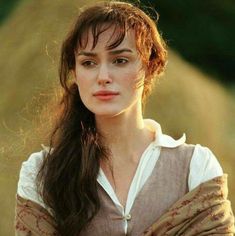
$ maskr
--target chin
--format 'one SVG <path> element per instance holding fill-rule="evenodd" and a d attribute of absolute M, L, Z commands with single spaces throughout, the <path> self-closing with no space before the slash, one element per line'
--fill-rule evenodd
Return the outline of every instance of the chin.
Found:
<path fill-rule="evenodd" d="M 95 115 L 96 116 L 100 116 L 110 118 L 120 115 L 123 111 L 122 109 L 113 109 L 115 108 L 105 109 L 103 108 L 97 109 L 98 108 L 92 110 L 92 111 Z"/>
<path fill-rule="evenodd" d="M 106 112 L 104 111 L 100 112 L 94 112 L 95 116 L 98 117 L 102 117 L 111 118 L 119 115 L 120 113 L 121 115 L 121 112 L 117 112 L 111 111 L 108 112 L 107 110 Z"/>

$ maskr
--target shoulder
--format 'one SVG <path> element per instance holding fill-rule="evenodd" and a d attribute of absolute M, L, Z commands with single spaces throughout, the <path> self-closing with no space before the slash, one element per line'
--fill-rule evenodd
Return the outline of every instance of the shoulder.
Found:
<path fill-rule="evenodd" d="M 160 164 L 164 169 L 168 170 L 167 172 L 175 173 L 178 176 L 182 177 L 186 183 L 188 178 L 189 172 L 190 163 L 192 158 L 195 147 L 195 145 L 184 143 L 174 147 L 161 147 L 161 151 L 160 155 L 159 160 L 161 164 Z"/>
<path fill-rule="evenodd" d="M 207 147 L 202 146 L 199 144 L 195 145 L 195 146 L 190 165 L 190 169 L 188 181 L 189 190 L 191 190 L 198 186 L 200 184 L 216 177 L 219 176 L 223 175 L 223 171 L 216 157 L 211 150 Z"/>
<path fill-rule="evenodd" d="M 36 178 L 41 165 L 43 162 L 44 157 L 46 156 L 47 152 L 46 150 L 43 150 L 39 152 L 32 153 L 27 160 L 23 162 L 20 171 L 18 184 L 17 189 L 17 194 L 23 198 L 30 200 L 31 200 L 44 206 L 41 200 L 37 191 L 36 184 Z"/>
<path fill-rule="evenodd" d="M 189 164 L 192 157 L 195 149 L 195 145 L 191 144 L 184 143 L 174 147 L 162 147 L 162 155 L 167 156 L 168 156 L 173 160 L 177 161 L 177 162 L 181 161 L 186 162 Z"/>
<path fill-rule="evenodd" d="M 31 153 L 33 154 L 30 154 L 28 159 L 22 163 L 21 170 L 21 172 L 27 170 L 32 171 L 32 170 L 34 171 L 38 169 L 39 169 L 39 168 L 42 163 L 45 156 L 47 152 L 44 150 L 40 150 L 42 151 Z"/>

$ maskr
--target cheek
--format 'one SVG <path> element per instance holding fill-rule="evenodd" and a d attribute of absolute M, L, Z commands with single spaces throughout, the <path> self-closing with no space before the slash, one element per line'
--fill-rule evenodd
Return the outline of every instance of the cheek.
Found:
<path fill-rule="evenodd" d="M 82 103 L 85 103 L 87 99 L 88 92 L 89 86 L 89 80 L 83 79 L 85 78 L 81 75 L 83 74 L 78 74 L 80 75 L 75 78 L 75 83 L 77 84 L 79 93 L 82 101 L 84 102 Z"/>
<path fill-rule="evenodd" d="M 77 77 L 76 75 L 75 80 L 76 82 L 80 89 L 81 88 L 88 88 L 89 84 L 91 80 L 91 75 L 83 70 L 79 70 L 79 72 L 77 72 Z"/>
<path fill-rule="evenodd" d="M 86 86 L 85 83 L 86 85 L 86 81 L 79 77 L 77 77 L 76 80 L 76 82 L 79 88 Z"/>
<path fill-rule="evenodd" d="M 131 89 L 136 90 L 144 85 L 144 81 L 145 73 L 142 71 L 137 71 L 135 70 L 130 72 L 125 73 L 125 76 L 121 77 L 123 78 L 123 84 L 127 85 L 125 86 L 131 88 L 133 88 Z"/>
<path fill-rule="evenodd" d="M 90 89 L 90 86 L 88 82 L 90 81 L 88 81 L 83 79 L 79 79 L 78 81 L 77 79 L 78 90 L 81 98 L 84 103 L 89 100 L 90 92 L 89 93 Z"/>

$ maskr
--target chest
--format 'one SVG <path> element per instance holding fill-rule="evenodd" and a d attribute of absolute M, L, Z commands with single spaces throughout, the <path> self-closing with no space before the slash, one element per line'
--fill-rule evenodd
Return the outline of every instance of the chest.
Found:
<path fill-rule="evenodd" d="M 190 160 L 189 158 L 181 160 L 180 156 L 175 154 L 172 149 L 168 152 L 164 151 L 160 156 L 158 161 L 150 175 L 136 196 L 131 207 L 128 211 L 121 212 L 118 206 L 116 206 L 115 201 L 112 196 L 108 194 L 102 186 L 103 185 L 98 185 L 98 190 L 101 203 L 101 207 L 98 213 L 92 221 L 90 227 L 81 235 L 88 236 L 111 235 L 113 236 L 128 235 L 132 236 L 143 235 L 143 232 L 147 229 L 166 212 L 167 209 L 187 192 L 188 173 Z M 124 166 L 114 184 L 109 171 L 105 172 L 105 168 L 102 168 L 108 180 L 113 187 L 116 185 L 116 194 L 122 204 L 126 201 L 127 192 L 129 191 L 128 184 L 125 185 L 125 181 L 129 179 L 129 185 L 133 178 L 130 177 L 130 170 Z M 135 174 L 135 169 L 133 165 L 131 173 Z M 127 189 L 127 191 L 123 191 L 123 189 Z"/>
<path fill-rule="evenodd" d="M 101 165 L 101 167 L 105 175 L 112 187 L 119 201 L 122 205 L 124 207 L 125 207 L 130 187 L 136 172 L 137 166 L 138 168 L 138 163 L 127 163 L 123 166 L 121 165 L 118 167 L 111 169 L 106 165 Z"/>

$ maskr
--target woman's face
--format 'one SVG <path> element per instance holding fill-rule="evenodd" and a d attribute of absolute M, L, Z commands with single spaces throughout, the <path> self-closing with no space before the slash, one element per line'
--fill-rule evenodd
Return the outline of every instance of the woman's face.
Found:
<path fill-rule="evenodd" d="M 93 38 L 91 32 L 88 33 L 88 42 L 85 48 L 81 49 L 78 49 L 76 56 L 75 78 L 77 83 L 81 99 L 86 107 L 97 116 L 109 116 L 113 117 L 129 110 L 134 109 L 141 105 L 141 102 L 143 90 L 144 71 L 142 68 L 142 61 L 137 51 L 135 40 L 134 32 L 131 30 L 128 31 L 122 43 L 114 49 L 108 50 L 106 46 L 110 44 L 110 38 L 113 33 L 113 28 L 109 28 L 99 36 L 98 42 L 95 48 L 92 51 Z"/>

